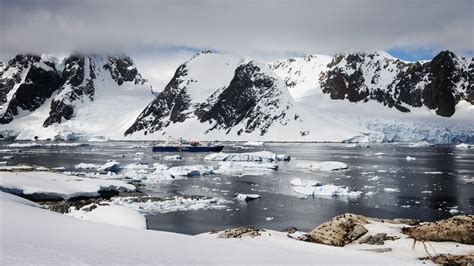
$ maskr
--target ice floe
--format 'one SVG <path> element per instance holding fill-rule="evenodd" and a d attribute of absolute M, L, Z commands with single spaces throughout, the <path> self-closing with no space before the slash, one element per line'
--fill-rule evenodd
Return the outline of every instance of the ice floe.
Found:
<path fill-rule="evenodd" d="M 302 163 L 297 164 L 298 169 L 299 168 L 303 168 L 313 170 L 328 171 L 332 171 L 348 169 L 348 165 L 342 162 L 334 161 L 325 161 L 323 162 Z"/>
<path fill-rule="evenodd" d="M 243 145 L 248 146 L 263 146 L 264 144 L 264 142 L 258 141 L 250 141 L 243 143 Z"/>
<path fill-rule="evenodd" d="M 62 142 L 56 143 L 57 142 L 47 143 L 42 143 L 32 142 L 30 143 L 13 143 L 6 146 L 11 147 L 17 148 L 36 147 L 80 147 L 89 146 L 89 144 L 85 143 L 77 143 L 73 142 L 73 143 L 66 142 Z"/>
<path fill-rule="evenodd" d="M 71 198 L 83 196 L 88 197 L 94 197 L 99 196 L 101 192 L 109 191 L 126 192 L 131 192 L 136 190 L 135 186 L 119 180 L 110 180 L 87 178 L 72 176 L 62 174 L 53 172 L 1 172 L 0 189 L 14 194 L 23 195 L 36 199 L 62 199 L 67 200 Z"/>
<path fill-rule="evenodd" d="M 181 155 L 172 155 L 168 156 L 164 156 L 163 159 L 163 160 L 170 161 L 181 161 L 183 159 Z"/>
<path fill-rule="evenodd" d="M 308 196 L 312 196 L 316 197 L 317 196 L 340 197 L 358 197 L 363 193 L 360 191 L 353 191 L 346 187 L 339 186 L 332 184 L 320 185 L 319 183 L 315 185 L 313 184 L 304 184 L 297 186 L 293 186 L 293 190 L 298 193 Z"/>
<path fill-rule="evenodd" d="M 181 176 L 191 177 L 209 175 L 214 174 L 214 167 L 212 166 L 200 165 L 190 165 L 188 166 L 180 166 L 172 167 L 167 170 L 168 172 L 172 177 Z"/>
<path fill-rule="evenodd" d="M 474 145 L 465 143 L 462 143 L 458 144 L 454 147 L 459 148 L 470 148 L 474 147 Z"/>
<path fill-rule="evenodd" d="M 408 161 L 412 161 L 417 159 L 414 157 L 408 156 L 407 155 L 405 159 Z"/>
<path fill-rule="evenodd" d="M 194 196 L 173 196 L 175 197 L 158 198 L 120 197 L 114 197 L 110 200 L 116 204 L 130 208 L 144 214 L 150 214 L 165 213 L 181 211 L 188 211 L 204 209 L 221 209 L 226 208 L 228 204 L 233 202 L 221 198 Z"/>
<path fill-rule="evenodd" d="M 213 172 L 220 174 L 240 175 L 238 176 L 247 175 L 260 175 L 270 173 L 279 169 L 278 164 L 270 163 L 246 162 L 230 162 L 224 161 L 226 162 L 219 162 L 219 168 Z"/>
<path fill-rule="evenodd" d="M 318 181 L 312 180 L 303 180 L 299 178 L 295 178 L 290 181 L 290 185 L 293 186 L 319 186 L 323 185 Z"/>
<path fill-rule="evenodd" d="M 426 141 L 420 141 L 418 142 L 409 144 L 408 147 L 414 148 L 425 147 L 431 147 L 435 145 Z"/>
<path fill-rule="evenodd" d="M 73 168 L 78 169 L 96 169 L 100 167 L 101 166 L 97 164 L 87 163 L 80 163 L 78 164 Z"/>
<path fill-rule="evenodd" d="M 289 155 L 281 154 L 275 154 L 271 152 L 265 151 L 258 151 L 260 152 L 240 153 L 213 153 L 208 155 L 204 157 L 204 160 L 209 161 L 251 161 L 262 162 L 268 161 L 266 162 L 281 161 L 288 161 L 291 159 Z"/>
<path fill-rule="evenodd" d="M 122 167 L 121 163 L 117 161 L 112 160 L 107 162 L 98 168 L 99 171 L 109 172 L 118 173 L 122 168 Z"/>
<path fill-rule="evenodd" d="M 235 198 L 238 200 L 243 201 L 247 201 L 245 202 L 253 200 L 260 198 L 261 198 L 261 196 L 257 194 L 244 194 L 241 193 L 237 194 Z"/>
<path fill-rule="evenodd" d="M 397 188 L 384 188 L 384 191 L 387 192 L 399 192 L 401 191 Z"/>

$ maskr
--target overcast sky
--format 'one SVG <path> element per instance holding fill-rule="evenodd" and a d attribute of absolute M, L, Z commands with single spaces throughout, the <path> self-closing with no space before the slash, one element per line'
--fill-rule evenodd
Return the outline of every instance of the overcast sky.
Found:
<path fill-rule="evenodd" d="M 444 49 L 450 49 L 462 55 L 472 55 L 474 50 L 474 0 L 362 0 L 320 1 L 290 0 L 284 1 L 256 0 L 175 1 L 69 0 L 0 0 L 0 60 L 4 60 L 17 53 L 27 52 L 59 54 L 74 51 L 115 53 L 122 52 L 131 55 L 146 77 L 158 83 L 168 79 L 178 65 L 199 50 L 209 49 L 224 53 L 238 54 L 266 60 L 313 53 L 333 54 L 341 51 L 384 50 L 404 59 L 425 59 Z"/>

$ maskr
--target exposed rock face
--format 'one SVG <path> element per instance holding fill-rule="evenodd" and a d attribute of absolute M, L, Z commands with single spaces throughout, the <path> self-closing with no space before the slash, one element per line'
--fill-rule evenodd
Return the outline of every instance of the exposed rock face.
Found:
<path fill-rule="evenodd" d="M 405 228 L 401 231 L 407 234 L 416 240 L 423 241 L 451 241 L 474 245 L 474 215 L 461 215 L 459 216 L 455 216 L 448 219 L 426 223 L 412 227 Z"/>
<path fill-rule="evenodd" d="M 139 116 L 134 123 L 125 133 L 125 136 L 137 131 L 145 130 L 145 136 L 148 132 L 152 133 L 160 130 L 166 127 L 171 123 L 182 122 L 189 117 L 190 112 L 188 111 L 191 105 L 191 99 L 184 89 L 182 87 L 184 82 L 183 77 L 187 76 L 186 64 L 182 64 L 176 71 L 173 77 L 161 94 L 157 96 L 154 101 L 149 104 Z"/>
<path fill-rule="evenodd" d="M 418 62 L 410 63 L 400 61 L 378 52 L 370 53 L 353 53 L 336 56 L 328 66 L 328 70 L 321 75 L 320 79 L 322 91 L 330 95 L 331 99 L 348 100 L 352 102 L 366 102 L 370 100 L 379 102 L 389 107 L 393 107 L 403 112 L 409 112 L 411 107 L 418 107 L 425 106 L 436 111 L 437 115 L 449 117 L 454 114 L 456 104 L 461 100 L 466 100 L 472 103 L 473 70 L 471 58 L 460 58 L 450 51 L 443 51 L 430 61 L 423 63 Z"/>
<path fill-rule="evenodd" d="M 356 240 L 369 231 L 363 226 L 363 225 L 368 223 L 367 219 L 362 216 L 349 213 L 345 214 L 339 215 L 333 218 L 329 221 L 322 224 L 313 230 L 307 235 L 301 239 L 305 241 L 318 243 L 335 246 L 344 246 Z"/>
<path fill-rule="evenodd" d="M 227 88 L 216 92 L 210 97 L 209 101 L 200 105 L 196 113 L 202 123 L 210 121 L 213 125 L 209 130 L 217 128 L 225 129 L 229 131 L 239 124 L 243 126 L 237 134 L 250 133 L 256 130 L 260 130 L 260 135 L 264 135 L 272 124 L 277 121 L 283 124 L 287 124 L 286 111 L 293 106 L 288 95 L 283 95 L 284 91 L 280 89 L 285 85 L 279 83 L 281 80 L 271 75 L 270 71 L 266 65 L 254 61 L 241 65 L 235 70 L 235 75 Z"/>
<path fill-rule="evenodd" d="M 58 88 L 60 83 L 60 76 L 57 71 L 53 62 L 34 55 L 17 55 L 7 63 L 5 67 L 2 71 L 2 77 L 0 80 L 0 123 L 5 124 L 11 122 L 22 110 L 29 111 L 33 111 L 40 107 Z"/>
<path fill-rule="evenodd" d="M 50 114 L 43 124 L 46 127 L 55 123 L 61 123 L 62 119 L 67 120 L 71 119 L 73 117 L 74 109 L 74 101 L 87 97 L 92 102 L 94 98 L 94 80 L 96 76 L 94 72 L 94 63 L 91 59 L 81 55 L 73 55 L 65 60 L 65 64 L 62 76 L 62 80 L 61 93 L 54 98 L 51 104 Z"/>

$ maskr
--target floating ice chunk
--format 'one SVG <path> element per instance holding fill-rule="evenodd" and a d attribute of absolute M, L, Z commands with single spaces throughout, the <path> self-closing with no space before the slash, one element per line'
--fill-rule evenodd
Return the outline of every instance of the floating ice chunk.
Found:
<path fill-rule="evenodd" d="M 239 193 L 235 198 L 238 200 L 243 201 L 247 201 L 245 202 L 257 199 L 261 197 L 260 195 L 256 194 L 243 194 Z"/>
<path fill-rule="evenodd" d="M 6 166 L 7 164 L 7 162 L 5 161 L 0 161 L 0 166 Z"/>
<path fill-rule="evenodd" d="M 12 159 L 15 157 L 13 156 L 3 156 L 2 159 L 7 160 Z"/>
<path fill-rule="evenodd" d="M 407 155 L 405 159 L 408 161 L 412 161 L 417 159 L 414 157 L 408 156 Z"/>
<path fill-rule="evenodd" d="M 432 192 L 433 191 L 425 190 L 420 192 L 423 194 L 431 194 Z"/>
<path fill-rule="evenodd" d="M 341 170 L 348 169 L 348 167 L 346 163 L 335 161 L 324 161 L 326 162 L 306 163 L 301 163 L 297 165 L 297 167 L 302 168 L 310 169 L 312 170 L 331 171 Z"/>
<path fill-rule="evenodd" d="M 408 147 L 414 148 L 423 147 L 431 147 L 435 145 L 426 141 L 420 141 L 418 142 L 409 144 Z"/>
<path fill-rule="evenodd" d="M 172 155 L 170 156 L 164 156 L 163 159 L 167 161 L 181 161 L 183 159 L 181 155 Z"/>
<path fill-rule="evenodd" d="M 459 148 L 470 148 L 474 147 L 474 145 L 470 144 L 462 143 L 458 144 L 454 147 Z"/>
<path fill-rule="evenodd" d="M 73 168 L 78 169 L 95 169 L 99 168 L 99 165 L 90 163 L 80 163 Z"/>
<path fill-rule="evenodd" d="M 401 191 L 397 188 L 384 188 L 384 191 L 387 192 L 399 192 Z"/>
<path fill-rule="evenodd" d="M 474 177 L 470 177 L 472 178 L 464 178 L 464 182 L 467 184 L 474 184 Z"/>
<path fill-rule="evenodd" d="M 308 186 L 310 185 L 302 186 L 295 186 L 293 187 L 294 191 L 300 194 L 301 194 L 309 196 L 324 196 L 337 197 L 341 196 L 352 197 L 358 197 L 363 193 L 360 191 L 352 191 L 347 187 L 343 187 L 331 184 L 326 184 L 328 185 L 316 186 Z"/>
<path fill-rule="evenodd" d="M 379 153 L 375 153 L 374 156 L 376 156 L 381 157 L 386 155 L 386 154 L 382 152 L 377 152 Z"/>
<path fill-rule="evenodd" d="M 458 206 L 453 206 L 455 207 L 452 207 L 449 209 L 449 213 L 453 215 L 455 215 L 455 214 L 459 213 Z"/>
<path fill-rule="evenodd" d="M 376 181 L 380 179 L 380 177 L 378 176 L 374 176 L 368 179 L 370 181 Z"/>
<path fill-rule="evenodd" d="M 272 221 L 274 218 L 275 217 L 266 217 L 266 221 Z"/>
<path fill-rule="evenodd" d="M 219 168 L 214 172 L 221 174 L 245 175 L 260 175 L 269 173 L 278 170 L 279 166 L 277 164 L 271 163 L 246 162 L 219 162 Z"/>
<path fill-rule="evenodd" d="M 172 167 L 168 169 L 168 173 L 173 177 L 180 176 L 192 177 L 197 176 L 209 175 L 214 174 L 214 167 L 212 166 L 198 165 L 192 165 L 188 166 L 180 166 Z"/>
<path fill-rule="evenodd" d="M 101 171 L 117 173 L 122 169 L 121 163 L 114 160 L 110 161 L 109 161 L 103 165 L 98 168 L 99 171 Z"/>
<path fill-rule="evenodd" d="M 248 146 L 263 146 L 264 144 L 264 142 L 258 141 L 250 141 L 243 143 L 243 145 Z"/>
<path fill-rule="evenodd" d="M 424 172 L 425 174 L 438 175 L 443 174 L 443 172 L 439 171 L 426 171 Z"/>
<path fill-rule="evenodd" d="M 276 154 L 266 151 L 258 151 L 260 152 L 242 153 L 213 153 L 208 155 L 204 157 L 204 160 L 211 161 L 259 161 L 257 162 L 266 161 L 288 161 L 291 159 L 290 156 L 282 154 Z"/>

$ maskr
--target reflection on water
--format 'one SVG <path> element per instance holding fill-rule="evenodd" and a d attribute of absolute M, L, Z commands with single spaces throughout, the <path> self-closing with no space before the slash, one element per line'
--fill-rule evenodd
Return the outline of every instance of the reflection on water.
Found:
<path fill-rule="evenodd" d="M 201 195 L 219 197 L 232 200 L 235 193 L 255 193 L 261 195 L 261 199 L 245 203 L 234 201 L 227 209 L 180 212 L 152 215 L 147 216 L 148 228 L 192 234 L 241 225 L 261 227 L 279 230 L 293 225 L 301 230 L 310 230 L 319 224 L 340 213 L 351 212 L 371 216 L 387 218 L 401 217 L 422 219 L 428 221 L 451 216 L 449 209 L 456 206 L 460 213 L 473 213 L 474 205 L 474 184 L 464 181 L 474 177 L 474 149 L 457 149 L 451 146 L 445 146 L 410 148 L 406 145 L 384 144 L 375 144 L 365 148 L 346 147 L 342 144 L 270 144 L 262 147 L 253 147 L 248 151 L 267 150 L 276 153 L 285 153 L 293 157 L 292 162 L 280 162 L 280 170 L 263 176 L 237 176 L 218 175 L 193 178 L 165 183 L 155 184 L 146 188 L 148 194 L 156 196 L 181 195 Z M 201 159 L 205 154 L 183 154 L 184 160 L 180 162 L 166 162 L 154 159 L 152 154 L 149 148 L 141 147 L 150 144 L 143 142 L 114 142 L 92 143 L 87 147 L 79 147 L 21 148 L 22 152 L 12 152 L 4 141 L 0 145 L 0 157 L 13 154 L 15 158 L 7 160 L 9 164 L 26 163 L 49 167 L 65 167 L 71 171 L 79 162 L 100 164 L 111 158 L 126 164 L 134 162 L 137 152 L 144 152 L 141 161 L 151 163 L 158 162 L 173 165 L 207 164 L 216 165 L 212 162 L 205 162 Z M 337 198 L 302 198 L 291 189 L 290 180 L 298 177 L 304 179 L 312 179 L 328 184 L 347 186 L 353 190 L 364 191 L 363 196 L 357 199 Z M 333 172 L 306 171 L 297 167 L 296 164 L 307 161 L 330 161 L 343 161 L 350 166 L 347 171 Z M 247 152 L 227 145 L 225 152 Z M 387 192 L 383 188 L 395 188 L 400 192 Z M 406 155 L 417 158 L 413 161 L 406 161 Z M 382 151 L 385 156 L 374 156 Z M 266 217 L 273 217 L 272 221 L 267 221 Z M 371 191 L 374 195 L 366 195 Z"/>

